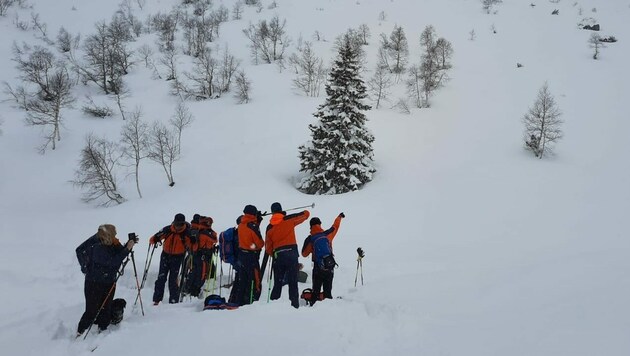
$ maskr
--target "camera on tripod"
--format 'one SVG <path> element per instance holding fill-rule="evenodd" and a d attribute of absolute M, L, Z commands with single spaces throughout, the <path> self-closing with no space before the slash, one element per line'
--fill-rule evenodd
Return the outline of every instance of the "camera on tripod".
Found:
<path fill-rule="evenodd" d="M 357 247 L 357 251 L 359 258 L 363 258 L 365 255 L 363 250 L 360 246 L 358 249 Z"/>
<path fill-rule="evenodd" d="M 128 234 L 128 238 L 129 240 L 133 240 L 135 244 L 139 242 L 139 238 L 136 234 L 136 233 L 133 232 Z"/>

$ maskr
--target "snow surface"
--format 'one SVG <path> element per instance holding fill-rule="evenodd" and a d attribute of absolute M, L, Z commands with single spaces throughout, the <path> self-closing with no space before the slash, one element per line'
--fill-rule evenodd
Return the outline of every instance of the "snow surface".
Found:
<path fill-rule="evenodd" d="M 169 188 L 161 167 L 144 160 L 140 170 L 144 199 L 137 199 L 133 178 L 120 174 L 122 190 L 129 201 L 117 207 L 99 208 L 84 204 L 70 183 L 86 134 L 91 131 L 115 140 L 124 122 L 118 117 L 100 120 L 83 117 L 79 109 L 87 91 L 104 100 L 94 88 L 77 87 L 77 109 L 67 111 L 59 149 L 40 155 L 34 150 L 41 142 L 39 129 L 23 125 L 24 114 L 7 102 L 0 103 L 0 220 L 0 343 L 3 355 L 77 355 L 92 354 L 143 355 L 213 354 L 250 355 L 630 355 L 630 252 L 628 211 L 630 207 L 629 118 L 626 100 L 630 97 L 629 37 L 630 1 L 563 0 L 556 4 L 546 1 L 504 1 L 496 14 L 485 15 L 478 0 L 462 0 L 276 0 L 278 7 L 270 11 L 266 0 L 262 12 L 246 7 L 243 19 L 222 24 L 218 46 L 227 43 L 253 82 L 252 103 L 238 106 L 230 96 L 215 100 L 188 103 L 196 122 L 184 133 L 183 158 L 174 164 L 175 187 Z M 121 236 L 133 230 L 143 238 L 135 253 L 140 270 L 145 262 L 147 238 L 169 222 L 175 213 L 212 215 L 216 231 L 230 227 L 247 203 L 266 211 L 275 200 L 287 207 L 317 203 L 312 212 L 328 225 L 341 210 L 347 214 L 334 244 L 338 266 L 332 294 L 344 297 L 294 311 L 284 290 L 282 300 L 266 303 L 266 285 L 260 302 L 234 311 L 201 311 L 202 302 L 195 300 L 176 305 L 149 306 L 158 265 L 154 258 L 143 295 L 146 317 L 128 307 L 123 324 L 83 342 L 72 338 L 84 307 L 83 280 L 73 249 L 104 223 L 116 224 Z M 414 109 L 409 116 L 385 107 L 367 113 L 375 140 L 376 179 L 360 191 L 336 196 L 307 196 L 292 188 L 300 177 L 297 147 L 309 139 L 308 125 L 323 98 L 299 97 L 291 87 L 291 70 L 279 72 L 277 65 L 252 65 L 242 28 L 276 13 L 286 19 L 294 50 L 299 35 L 309 41 L 317 29 L 327 41 L 313 42 L 318 54 L 332 60 L 334 38 L 350 27 L 369 24 L 372 34 L 367 51 L 367 77 L 375 64 L 379 35 L 400 24 L 408 37 L 413 62 L 419 61 L 419 34 L 429 23 L 454 46 L 452 80 L 434 97 L 431 109 Z M 86 0 L 30 0 L 33 9 L 11 10 L 0 22 L 0 80 L 17 83 L 11 52 L 12 41 L 38 43 L 34 33 L 15 29 L 15 16 L 28 21 L 30 12 L 39 13 L 52 38 L 60 26 L 87 37 L 96 21 L 109 19 L 117 7 L 116 1 Z M 539 160 L 523 149 L 521 119 L 546 80 L 563 113 L 565 138 L 558 143 L 555 156 Z M 147 121 L 168 121 L 177 103 L 164 81 L 151 79 L 151 73 L 138 64 L 126 79 L 132 93 L 126 107 L 142 106 Z M 618 37 L 594 62 L 587 42 L 590 32 L 576 29 L 578 21 L 590 15 L 602 25 L 602 35 Z M 118 283 L 117 296 L 133 302 L 135 282 L 130 266 Z M 168 11 L 178 0 L 148 0 L 144 10 L 135 12 L 142 19 L 158 11 Z M 365 285 L 354 288 L 356 247 L 365 249 L 364 269 Z M 156 37 L 146 35 L 132 45 L 153 44 Z M 306 223 L 296 229 L 301 241 L 309 232 Z M 404 91 L 400 83 L 392 97 L 394 104 Z M 230 10 L 234 1 L 222 1 Z M 474 28 L 476 40 L 468 40 Z"/>

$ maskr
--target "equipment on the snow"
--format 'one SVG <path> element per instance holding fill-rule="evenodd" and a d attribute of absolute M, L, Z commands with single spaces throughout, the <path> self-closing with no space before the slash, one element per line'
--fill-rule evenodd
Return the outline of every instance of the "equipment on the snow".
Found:
<path fill-rule="evenodd" d="M 80 264 L 81 272 L 85 274 L 87 273 L 91 264 L 92 253 L 92 249 L 98 242 L 99 244 L 99 239 L 97 235 L 93 235 L 78 246 L 75 251 L 79 264 Z"/>
<path fill-rule="evenodd" d="M 312 298 L 312 294 L 313 292 L 311 288 L 307 288 L 303 290 L 300 296 L 300 298 L 305 300 L 308 302 L 310 302 Z M 325 299 L 324 294 L 323 292 L 320 292 L 318 297 L 318 301 L 322 301 Z"/>
<path fill-rule="evenodd" d="M 309 275 L 305 272 L 300 270 L 299 272 L 298 270 L 298 282 L 301 283 L 306 283 L 308 276 Z"/>
<path fill-rule="evenodd" d="M 140 283 L 138 279 L 137 269 L 135 261 L 134 253 L 133 249 L 130 253 L 136 282 L 137 292 L 137 296 L 136 298 L 140 300 L 141 311 L 143 316 L 145 315 L 144 313 L 143 304 L 141 296 L 141 290 Z M 138 241 L 137 237 L 134 235 L 132 238 L 131 233 L 129 236 L 130 240 Z M 126 301 L 125 304 L 126 306 Z M 122 315 L 121 318 L 122 320 Z"/>
<path fill-rule="evenodd" d="M 363 277 L 362 264 L 362 260 L 365 255 L 364 252 L 361 247 L 358 247 L 357 250 L 358 257 L 357 258 L 357 271 L 355 277 L 355 282 L 354 286 L 356 287 L 358 275 L 359 275 L 359 270 L 360 268 L 361 280 L 361 285 L 363 285 Z"/>
<path fill-rule="evenodd" d="M 147 258 L 145 261 L 145 265 L 141 284 L 139 290 L 143 289 L 145 283 L 147 278 L 149 268 L 152 260 L 153 254 L 158 246 L 158 244 L 149 244 L 147 252 Z M 139 299 L 140 295 L 140 293 L 137 294 L 134 304 L 134 307 L 137 303 Z M 153 248 L 149 255 L 149 250 L 151 249 L 151 245 Z"/>
<path fill-rule="evenodd" d="M 124 314 L 124 310 L 126 306 L 126 300 L 121 298 L 117 298 L 111 301 L 111 323 L 112 325 L 116 325 L 120 323 L 123 319 Z"/>
<path fill-rule="evenodd" d="M 313 247 L 314 262 L 318 268 L 322 270 L 329 271 L 333 270 L 337 264 L 332 253 L 330 242 L 324 232 L 312 235 L 311 240 Z"/>
<path fill-rule="evenodd" d="M 234 303 L 227 303 L 224 297 L 214 294 L 212 294 L 205 298 L 204 302 L 204 306 L 203 310 L 221 310 L 225 309 L 230 310 L 238 308 L 238 304 Z"/>
<path fill-rule="evenodd" d="M 232 227 L 220 233 L 219 237 L 220 255 L 222 261 L 230 264 L 231 265 L 235 265 L 237 257 L 238 246 L 238 233 L 236 228 Z"/>

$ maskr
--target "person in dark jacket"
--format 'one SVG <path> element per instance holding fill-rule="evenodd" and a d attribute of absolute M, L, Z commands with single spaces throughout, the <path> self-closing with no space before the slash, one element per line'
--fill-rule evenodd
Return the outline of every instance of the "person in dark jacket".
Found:
<path fill-rule="evenodd" d="M 325 235 L 329 242 L 332 252 L 332 243 L 339 229 L 341 221 L 345 217 L 344 213 L 340 213 L 336 218 L 332 227 L 324 231 L 321 226 L 321 220 L 317 217 L 312 218 L 309 222 L 311 227 L 310 234 L 305 240 L 302 249 L 302 256 L 307 257 L 311 254 L 313 254 L 312 259 L 315 262 L 315 255 L 312 242 L 311 240 L 313 236 L 322 234 Z M 332 299 L 332 284 L 334 276 L 334 269 L 326 270 L 322 269 L 314 262 L 312 277 L 313 284 L 310 305 L 312 306 L 318 299 L 320 292 L 323 286 L 324 299 Z"/>
<path fill-rule="evenodd" d="M 183 214 L 177 213 L 171 225 L 165 227 L 150 238 L 150 244 L 154 244 L 163 243 L 163 250 L 160 259 L 160 263 L 158 277 L 155 283 L 153 298 L 154 305 L 158 305 L 162 301 L 166 282 L 168 276 L 169 288 L 169 303 L 178 303 L 180 290 L 177 279 L 186 251 L 191 246 L 190 239 L 190 225 L 187 223 Z"/>
<path fill-rule="evenodd" d="M 217 241 L 217 233 L 212 228 L 213 218 L 195 214 L 191 222 L 191 237 L 192 269 L 187 279 L 188 283 L 187 289 L 189 294 L 197 298 L 200 294 L 201 290 L 207 279 L 213 278 L 216 266 L 212 260 L 215 249 L 214 248 Z"/>
<path fill-rule="evenodd" d="M 261 292 L 261 282 L 259 256 L 264 244 L 259 227 L 261 215 L 257 208 L 252 205 L 246 205 L 243 211 L 243 215 L 238 226 L 238 236 L 239 250 L 237 256 L 237 265 L 238 277 L 234 284 L 236 301 L 235 302 L 242 306 L 253 302 L 259 299 Z"/>
<path fill-rule="evenodd" d="M 298 281 L 298 259 L 299 255 L 294 228 L 308 219 L 310 212 L 307 210 L 297 213 L 288 215 L 283 211 L 280 203 L 276 202 L 271 205 L 272 216 L 266 230 L 265 245 L 265 250 L 268 255 L 273 256 L 273 265 L 274 284 L 270 297 L 271 300 L 276 300 L 280 298 L 283 285 L 282 280 L 286 276 L 289 288 L 289 297 L 291 304 L 294 308 L 299 308 Z"/>
<path fill-rule="evenodd" d="M 89 262 L 85 267 L 85 278 L 84 291 L 86 308 L 78 324 L 77 337 L 85 332 L 93 321 L 98 325 L 99 331 L 106 330 L 111 321 L 111 305 L 114 297 L 119 269 L 123 261 L 135 245 L 135 240 L 130 239 L 124 247 L 116 237 L 117 232 L 114 225 L 106 224 L 99 226 L 97 233 L 88 240 L 92 243 L 89 253 Z"/>

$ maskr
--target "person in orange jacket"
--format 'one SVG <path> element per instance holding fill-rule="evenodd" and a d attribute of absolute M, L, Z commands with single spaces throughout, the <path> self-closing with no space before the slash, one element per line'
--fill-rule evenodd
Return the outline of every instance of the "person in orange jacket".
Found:
<path fill-rule="evenodd" d="M 234 285 L 235 290 L 234 294 L 236 298 L 235 302 L 241 305 L 251 304 L 254 301 L 259 299 L 261 291 L 261 285 L 259 256 L 264 244 L 259 227 L 262 217 L 260 212 L 254 205 L 246 205 L 243 211 L 243 215 L 238 226 L 238 237 L 239 249 L 237 257 L 236 269 L 239 276 Z"/>
<path fill-rule="evenodd" d="M 294 229 L 298 225 L 304 222 L 310 215 L 308 209 L 298 213 L 288 215 L 283 211 L 280 203 L 276 202 L 271 205 L 272 216 L 269 224 L 266 229 L 265 244 L 265 250 L 268 255 L 273 256 L 273 261 L 272 266 L 274 277 L 274 285 L 270 297 L 271 300 L 276 300 L 280 298 L 283 285 L 283 279 L 286 276 L 289 288 L 289 297 L 291 304 L 294 308 L 299 308 L 298 284 L 298 261 L 299 253 Z"/>
<path fill-rule="evenodd" d="M 188 282 L 187 288 L 190 295 L 197 297 L 200 293 L 206 279 L 214 275 L 214 270 L 215 266 L 212 262 L 212 257 L 217 240 L 217 233 L 212 228 L 213 218 L 195 214 L 191 222 L 191 227 L 190 234 L 191 238 L 192 268 L 187 280 Z"/>
<path fill-rule="evenodd" d="M 180 289 L 177 278 L 187 249 L 190 249 L 190 225 L 186 222 L 184 214 L 177 213 L 171 225 L 166 226 L 161 230 L 150 238 L 150 244 L 154 244 L 163 243 L 163 250 L 160 259 L 160 263 L 158 277 L 155 283 L 153 298 L 154 305 L 158 305 L 163 299 L 165 284 L 168 276 L 169 288 L 169 303 L 178 303 Z"/>
<path fill-rule="evenodd" d="M 332 252 L 332 243 L 339 229 L 341 221 L 345 217 L 345 213 L 340 213 L 334 221 L 333 225 L 329 229 L 324 231 L 321 226 L 321 220 L 317 217 L 312 218 L 309 222 L 310 226 L 310 234 L 305 240 L 302 249 L 302 256 L 307 257 L 313 253 L 312 260 L 315 262 L 315 258 L 312 241 L 312 236 L 324 234 L 329 242 Z M 332 284 L 334 276 L 334 269 L 326 270 L 323 269 L 315 263 L 314 264 L 312 278 L 313 284 L 310 305 L 312 306 L 318 299 L 320 292 L 323 286 L 324 299 L 332 299 Z"/>

